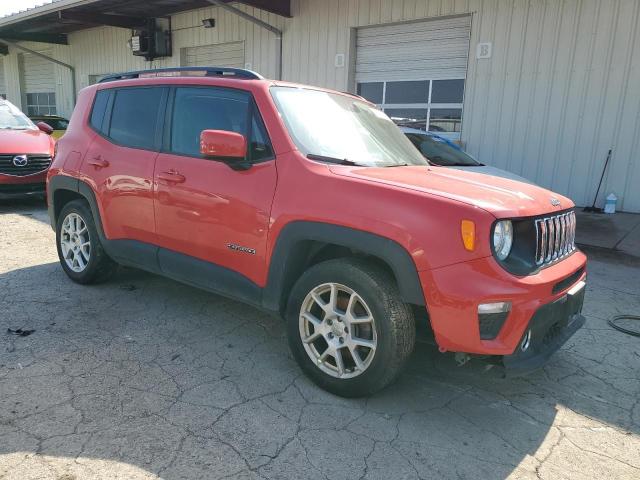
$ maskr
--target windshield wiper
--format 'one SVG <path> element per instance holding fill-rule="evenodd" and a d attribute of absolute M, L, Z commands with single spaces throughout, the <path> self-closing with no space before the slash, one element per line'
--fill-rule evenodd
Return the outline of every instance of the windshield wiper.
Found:
<path fill-rule="evenodd" d="M 313 160 L 329 163 L 341 165 L 354 166 L 367 166 L 352 161 L 345 158 L 339 158 L 328 156 L 313 154 L 308 154 L 306 158 Z"/>

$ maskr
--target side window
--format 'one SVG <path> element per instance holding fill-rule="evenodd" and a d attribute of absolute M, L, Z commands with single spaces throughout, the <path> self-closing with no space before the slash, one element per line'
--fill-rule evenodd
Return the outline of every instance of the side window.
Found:
<path fill-rule="evenodd" d="M 97 131 L 104 134 L 107 133 L 104 131 L 103 124 L 105 115 L 111 90 L 102 90 L 97 92 L 95 98 L 91 115 L 90 120 L 90 125 Z"/>
<path fill-rule="evenodd" d="M 164 89 L 157 87 L 136 87 L 119 89 L 115 91 L 109 133 L 109 137 L 117 143 L 127 147 L 153 150 L 155 146 L 158 119 L 163 97 Z"/>
<path fill-rule="evenodd" d="M 170 149 L 174 153 L 193 156 L 200 156 L 200 135 L 202 131 L 208 129 L 234 131 L 247 136 L 247 119 L 251 97 L 247 93 L 229 89 L 210 87 L 180 87 L 176 89 L 172 116 L 171 143 Z"/>
<path fill-rule="evenodd" d="M 270 159 L 274 157 L 273 151 L 263 123 L 255 107 L 252 119 L 250 149 L 250 160 L 253 162 L 258 162 Z"/>

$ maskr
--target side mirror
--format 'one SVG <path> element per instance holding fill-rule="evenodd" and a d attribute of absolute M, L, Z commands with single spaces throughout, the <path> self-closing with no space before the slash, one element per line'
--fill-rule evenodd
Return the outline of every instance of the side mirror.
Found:
<path fill-rule="evenodd" d="M 244 135 L 235 132 L 222 130 L 203 130 L 200 136 L 200 153 L 206 157 L 219 157 L 231 160 L 244 160 L 247 152 L 247 141 Z"/>
<path fill-rule="evenodd" d="M 47 134 L 50 135 L 54 132 L 54 130 L 51 126 L 44 122 L 39 122 L 35 125 L 39 128 L 38 129 Z"/>

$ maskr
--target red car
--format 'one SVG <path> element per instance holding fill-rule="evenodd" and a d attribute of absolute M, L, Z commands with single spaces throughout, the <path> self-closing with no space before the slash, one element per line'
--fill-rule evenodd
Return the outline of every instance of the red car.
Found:
<path fill-rule="evenodd" d="M 54 152 L 55 140 L 50 136 L 53 131 L 46 123 L 35 124 L 30 120 L 18 109 L 8 101 L 0 98 L 0 194 L 45 192 L 46 173 L 51 163 Z"/>
<path fill-rule="evenodd" d="M 515 373 L 537 368 L 585 323 L 581 314 L 586 276 L 586 256 L 575 248 L 575 217 L 571 200 L 534 185 L 477 173 L 432 167 L 385 114 L 360 97 L 307 86 L 267 80 L 254 73 L 234 68 L 188 68 L 117 74 L 83 90 L 48 176 L 48 206 L 62 268 L 73 281 L 85 284 L 105 280 L 119 264 L 141 268 L 281 314 L 285 318 L 290 347 L 301 368 L 320 386 L 341 396 L 369 395 L 395 380 L 413 349 L 417 321 L 428 322 L 440 350 L 493 358 Z"/>

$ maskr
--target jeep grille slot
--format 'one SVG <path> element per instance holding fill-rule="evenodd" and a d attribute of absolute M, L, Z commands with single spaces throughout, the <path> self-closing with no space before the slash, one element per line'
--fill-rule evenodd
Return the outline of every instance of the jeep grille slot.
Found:
<path fill-rule="evenodd" d="M 42 155 L 28 155 L 26 165 L 22 166 L 17 166 L 14 162 L 14 158 L 20 154 L 12 154 L 10 155 L 0 155 L 0 174 L 16 176 L 24 176 L 36 174 L 47 170 L 51 163 L 52 159 L 50 156 Z"/>
<path fill-rule="evenodd" d="M 573 211 L 565 213 L 535 220 L 536 232 L 536 265 L 540 266 L 546 264 L 553 262 L 566 256 L 575 250 L 575 234 L 576 222 L 575 213 Z"/>

